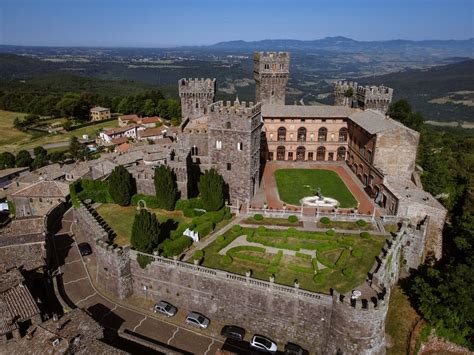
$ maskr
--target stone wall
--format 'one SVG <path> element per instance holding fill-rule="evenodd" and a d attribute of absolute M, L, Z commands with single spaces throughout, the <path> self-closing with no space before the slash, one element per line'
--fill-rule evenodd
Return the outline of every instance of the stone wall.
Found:
<path fill-rule="evenodd" d="M 287 52 L 256 52 L 254 56 L 254 77 L 256 85 L 256 102 L 260 102 L 263 104 L 285 105 L 285 95 L 286 87 L 289 77 L 290 54 Z"/>

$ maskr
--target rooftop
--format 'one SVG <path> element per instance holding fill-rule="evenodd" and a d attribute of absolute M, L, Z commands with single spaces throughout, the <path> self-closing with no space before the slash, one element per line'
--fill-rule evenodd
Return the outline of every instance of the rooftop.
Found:
<path fill-rule="evenodd" d="M 69 186 L 67 183 L 56 181 L 40 181 L 29 186 L 19 190 L 12 194 L 12 196 L 33 197 L 61 197 L 63 198 L 69 196 Z"/>
<path fill-rule="evenodd" d="M 11 175 L 26 171 L 29 171 L 29 167 L 21 167 L 17 168 L 12 168 L 4 169 L 0 170 L 0 179 L 8 176 Z"/>
<path fill-rule="evenodd" d="M 0 237 L 13 237 L 25 235 L 32 235 L 36 234 L 41 235 L 45 231 L 44 227 L 44 217 L 42 216 L 40 217 L 28 217 L 19 219 L 15 219 L 5 227 L 0 229 Z"/>
<path fill-rule="evenodd" d="M 108 108 L 106 108 L 98 106 L 97 107 L 91 108 L 91 110 L 89 111 L 94 112 L 92 111 L 97 112 L 106 111 L 110 111 L 110 109 Z"/>
<path fill-rule="evenodd" d="M 162 127 L 156 127 L 154 128 L 148 128 L 138 133 L 138 136 L 142 138 L 158 136 L 162 136 L 166 130 Z"/>
<path fill-rule="evenodd" d="M 115 128 L 107 130 L 104 133 L 109 136 L 110 136 L 123 133 L 129 130 L 134 129 L 138 126 L 134 125 L 129 125 L 123 127 Z"/>
<path fill-rule="evenodd" d="M 153 117 L 146 117 L 141 119 L 141 123 L 143 124 L 147 124 L 152 123 L 162 122 L 162 119 L 160 117 L 156 116 L 151 116 Z"/>
<path fill-rule="evenodd" d="M 46 253 L 44 237 L 42 237 L 43 242 L 32 243 L 11 245 L 0 247 L 0 273 L 5 272 L 13 267 L 21 268 L 27 271 L 36 270 L 45 266 L 46 266 Z"/>
<path fill-rule="evenodd" d="M 355 110 L 347 107 L 341 106 L 317 105 L 308 106 L 292 105 L 262 105 L 262 116 L 265 118 L 332 118 L 345 118 L 352 114 Z"/>
<path fill-rule="evenodd" d="M 119 119 L 123 121 L 132 120 L 138 121 L 139 119 L 139 117 L 135 114 L 131 114 L 129 115 L 125 115 L 119 116 Z"/>
<path fill-rule="evenodd" d="M 357 111 L 351 114 L 349 118 L 355 123 L 371 134 L 375 134 L 380 132 L 390 130 L 402 126 L 402 125 L 380 112 L 375 110 L 366 110 L 364 111 Z"/>

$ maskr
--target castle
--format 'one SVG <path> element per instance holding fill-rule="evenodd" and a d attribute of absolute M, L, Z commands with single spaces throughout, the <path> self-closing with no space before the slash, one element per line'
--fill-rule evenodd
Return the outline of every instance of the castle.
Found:
<path fill-rule="evenodd" d="M 417 224 L 431 216 L 427 244 L 423 252 L 440 258 L 442 245 L 441 234 L 446 214 L 444 207 L 432 196 L 424 191 L 415 168 L 416 157 L 420 134 L 385 115 L 393 95 L 393 89 L 383 86 L 362 86 L 352 82 L 335 82 L 335 106 L 321 105 L 307 106 L 285 105 L 285 92 L 289 77 L 290 54 L 286 52 L 256 52 L 253 73 L 256 85 L 256 102 L 222 101 L 214 102 L 216 79 L 181 79 L 178 84 L 181 100 L 183 120 L 178 137 L 176 155 L 169 165 L 184 166 L 188 169 L 187 184 L 179 180 L 178 185 L 188 187 L 181 189 L 182 197 L 189 196 L 189 171 L 214 168 L 223 176 L 228 188 L 227 200 L 230 204 L 239 208 L 249 206 L 260 184 L 259 179 L 264 162 L 273 160 L 290 161 L 345 162 L 362 184 L 367 194 L 373 199 L 381 214 L 405 217 Z"/>

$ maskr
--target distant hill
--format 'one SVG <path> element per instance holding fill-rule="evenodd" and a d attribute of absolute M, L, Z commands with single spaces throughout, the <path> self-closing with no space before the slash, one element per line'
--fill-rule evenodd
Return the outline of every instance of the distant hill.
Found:
<path fill-rule="evenodd" d="M 335 37 L 328 37 L 316 40 L 303 40 L 281 39 L 254 41 L 247 42 L 243 40 L 222 42 L 209 46 L 201 47 L 211 49 L 249 51 L 267 51 L 271 50 L 280 51 L 320 51 L 343 52 L 350 53 L 357 52 L 374 53 L 387 52 L 399 53 L 403 52 L 420 53 L 428 51 L 432 55 L 441 57 L 450 56 L 472 57 L 474 54 L 474 38 L 463 40 L 425 40 L 421 41 L 401 40 L 375 41 L 360 41 L 340 36 Z"/>
<path fill-rule="evenodd" d="M 473 104 L 474 94 L 474 60 L 468 60 L 457 63 L 434 67 L 422 70 L 409 70 L 378 76 L 354 79 L 360 84 L 372 84 L 376 85 L 383 84 L 388 86 L 394 88 L 394 100 L 404 98 L 409 100 L 415 110 L 421 111 L 427 119 L 439 121 L 465 121 L 474 122 L 474 108 Z"/>

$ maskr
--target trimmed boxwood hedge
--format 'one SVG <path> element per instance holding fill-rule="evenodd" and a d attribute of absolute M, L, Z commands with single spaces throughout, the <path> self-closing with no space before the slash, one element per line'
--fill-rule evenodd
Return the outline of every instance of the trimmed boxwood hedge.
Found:
<path fill-rule="evenodd" d="M 239 253 L 239 252 L 244 251 L 252 251 L 256 252 L 265 253 L 266 249 L 262 247 L 248 246 L 237 246 L 227 251 L 227 255 L 231 256 L 234 260 L 236 258 L 250 261 L 261 264 L 270 264 L 270 260 L 258 256 L 243 254 Z"/>
<path fill-rule="evenodd" d="M 328 217 L 323 217 L 320 219 L 320 223 L 327 225 L 329 225 L 331 221 Z"/>
<path fill-rule="evenodd" d="M 260 214 L 255 214 L 253 217 L 254 220 L 259 221 L 261 221 L 265 218 Z"/>
<path fill-rule="evenodd" d="M 360 237 L 364 239 L 369 240 L 371 239 L 371 236 L 369 232 L 361 232 L 360 235 Z"/>
<path fill-rule="evenodd" d="M 321 252 L 317 252 L 316 255 L 316 257 L 319 263 L 327 267 L 328 268 L 333 269 L 336 267 L 334 263 L 324 257 Z"/>
<path fill-rule="evenodd" d="M 220 262 L 223 266 L 227 266 L 231 264 L 233 261 L 232 257 L 228 255 L 224 255 L 220 261 Z"/>
<path fill-rule="evenodd" d="M 302 273 L 313 274 L 314 272 L 312 268 L 304 267 L 297 265 L 291 264 L 291 263 L 287 265 L 287 268 L 292 271 L 299 273 Z"/>
<path fill-rule="evenodd" d="M 295 215 L 291 215 L 288 217 L 288 221 L 292 223 L 295 223 L 299 221 L 297 216 Z"/>
<path fill-rule="evenodd" d="M 354 249 L 353 251 L 352 249 L 351 255 L 355 257 L 360 257 L 364 254 L 363 253 L 360 249 Z"/>
<path fill-rule="evenodd" d="M 367 224 L 368 223 L 364 220 L 360 219 L 356 221 L 356 225 L 360 227 L 365 227 Z"/>
<path fill-rule="evenodd" d="M 194 259 L 197 260 L 201 260 L 204 256 L 204 251 L 202 250 L 196 250 L 194 254 Z"/>
<path fill-rule="evenodd" d="M 335 236 L 336 234 L 335 230 L 334 229 L 330 229 L 326 231 L 326 235 L 331 236 Z"/>

